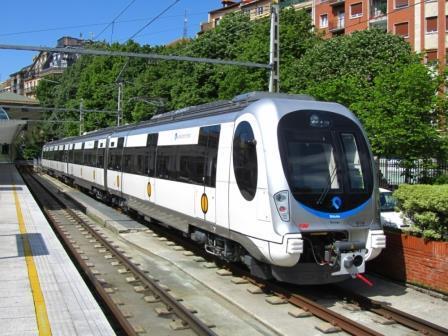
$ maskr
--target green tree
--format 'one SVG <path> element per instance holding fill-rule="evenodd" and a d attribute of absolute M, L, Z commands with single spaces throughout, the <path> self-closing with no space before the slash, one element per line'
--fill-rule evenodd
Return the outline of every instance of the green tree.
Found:
<path fill-rule="evenodd" d="M 434 126 L 436 122 L 434 110 L 446 100 L 441 98 L 437 99 L 436 93 L 440 83 L 439 77 L 434 75 L 434 71 L 421 63 L 418 55 L 412 52 L 408 43 L 399 37 L 376 30 L 366 30 L 317 43 L 305 52 L 304 56 L 296 62 L 291 62 L 291 72 L 293 76 L 288 77 L 285 86 L 291 92 L 306 92 L 321 100 L 338 102 L 348 107 L 359 117 L 367 132 L 375 155 L 389 157 L 399 157 L 404 159 L 403 164 L 409 169 L 413 159 L 441 157 L 446 153 L 441 150 L 443 143 Z"/>

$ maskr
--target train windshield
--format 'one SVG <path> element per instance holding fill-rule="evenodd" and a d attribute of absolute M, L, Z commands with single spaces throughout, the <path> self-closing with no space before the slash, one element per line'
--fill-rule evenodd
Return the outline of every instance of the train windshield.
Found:
<path fill-rule="evenodd" d="M 319 111 L 300 111 L 288 114 L 280 120 L 278 132 L 281 157 L 283 166 L 291 191 L 296 199 L 310 207 L 324 211 L 337 212 L 349 210 L 366 201 L 370 196 L 373 186 L 373 179 L 371 169 L 371 161 L 367 144 L 359 127 L 352 121 L 345 117 L 334 113 Z M 334 201 L 336 195 L 338 202 Z"/>

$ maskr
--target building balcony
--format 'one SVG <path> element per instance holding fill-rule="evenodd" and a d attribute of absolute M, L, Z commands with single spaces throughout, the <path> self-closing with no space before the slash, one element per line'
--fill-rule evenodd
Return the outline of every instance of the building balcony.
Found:
<path fill-rule="evenodd" d="M 371 17 L 369 21 L 369 24 L 370 28 L 374 28 L 379 29 L 386 31 L 387 31 L 387 15 L 381 15 L 379 16 Z"/>
<path fill-rule="evenodd" d="M 297 5 L 295 4 L 299 4 L 309 2 L 313 0 L 283 0 L 285 1 L 281 1 L 280 4 L 282 8 Z"/>
<path fill-rule="evenodd" d="M 67 67 L 50 67 L 45 69 L 44 69 L 39 72 L 38 74 L 40 77 L 52 74 L 61 74 L 65 71 Z"/>
<path fill-rule="evenodd" d="M 345 21 L 344 19 L 341 19 L 330 22 L 329 27 L 329 31 L 333 33 L 335 33 L 342 32 L 345 28 Z"/>
<path fill-rule="evenodd" d="M 200 33 L 204 33 L 205 32 L 213 29 L 214 27 L 213 22 L 203 22 L 205 23 L 201 23 L 201 29 Z"/>
<path fill-rule="evenodd" d="M 383 11 L 378 9 L 372 8 L 370 15 L 370 21 L 380 21 L 387 20 L 387 17 L 386 12 Z"/>
<path fill-rule="evenodd" d="M 30 87 L 24 88 L 24 92 L 27 94 L 34 93 L 36 91 L 36 87 L 34 86 L 32 87 Z"/>
<path fill-rule="evenodd" d="M 329 0 L 329 2 L 328 2 L 330 6 L 334 6 L 343 5 L 345 2 L 345 0 Z"/>

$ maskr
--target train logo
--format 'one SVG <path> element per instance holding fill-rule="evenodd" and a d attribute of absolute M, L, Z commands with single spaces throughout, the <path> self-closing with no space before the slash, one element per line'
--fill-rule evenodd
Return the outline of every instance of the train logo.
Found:
<path fill-rule="evenodd" d="M 340 197 L 336 196 L 331 199 L 332 205 L 336 210 L 339 210 L 341 208 L 342 204 L 342 199 Z"/>

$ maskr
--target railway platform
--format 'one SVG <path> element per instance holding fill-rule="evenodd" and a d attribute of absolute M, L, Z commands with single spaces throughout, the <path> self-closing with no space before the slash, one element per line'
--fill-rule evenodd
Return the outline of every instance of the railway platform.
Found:
<path fill-rule="evenodd" d="M 14 165 L 3 162 L 0 166 L 0 323 L 1 327 L 0 334 L 7 336 L 17 335 L 114 335 L 114 332 L 104 314 L 54 233 Z"/>

